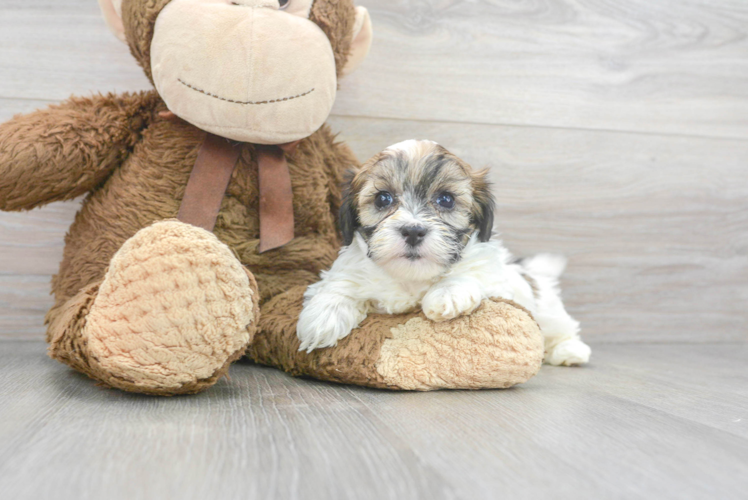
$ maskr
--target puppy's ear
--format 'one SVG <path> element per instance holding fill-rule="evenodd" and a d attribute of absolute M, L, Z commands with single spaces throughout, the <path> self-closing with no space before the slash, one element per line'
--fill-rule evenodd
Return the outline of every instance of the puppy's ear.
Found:
<path fill-rule="evenodd" d="M 343 245 L 347 246 L 352 243 L 356 230 L 360 225 L 355 193 L 353 192 L 352 183 L 355 173 L 349 170 L 346 175 L 346 180 L 343 187 L 343 199 L 341 204 L 339 217 L 340 227 L 343 239 Z"/>
<path fill-rule="evenodd" d="M 482 170 L 474 174 L 472 183 L 474 203 L 472 213 L 473 222 L 478 230 L 478 237 L 481 242 L 485 242 L 489 240 L 492 234 L 494 220 L 495 200 L 490 188 L 490 184 L 487 179 L 488 170 Z"/>

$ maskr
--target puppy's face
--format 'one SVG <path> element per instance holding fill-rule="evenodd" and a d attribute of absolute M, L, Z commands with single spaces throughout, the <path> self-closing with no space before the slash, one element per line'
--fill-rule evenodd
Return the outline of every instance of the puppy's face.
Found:
<path fill-rule="evenodd" d="M 441 274 L 453 263 L 459 260 L 462 250 L 473 232 L 478 231 L 480 241 L 486 241 L 490 238 L 493 221 L 494 201 L 485 178 L 486 172 L 474 172 L 471 167 L 437 144 L 430 141 L 411 140 L 394 145 L 369 160 L 352 178 L 341 208 L 341 224 L 345 245 L 349 245 L 357 232 L 367 244 L 369 257 L 394 276 L 409 280 L 427 280 Z"/>

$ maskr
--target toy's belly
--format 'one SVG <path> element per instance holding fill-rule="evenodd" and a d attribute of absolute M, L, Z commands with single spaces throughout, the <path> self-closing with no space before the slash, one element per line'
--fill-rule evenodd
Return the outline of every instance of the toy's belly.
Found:
<path fill-rule="evenodd" d="M 168 124 L 150 128 L 123 165 L 85 200 L 66 239 L 66 246 L 59 273 L 52 285 L 58 301 L 71 297 L 84 286 L 102 278 L 111 258 L 124 242 L 139 230 L 159 220 L 175 218 L 204 134 L 193 127 Z M 257 170 L 251 145 L 247 145 L 242 152 L 222 203 L 214 231 L 218 238 L 234 250 L 242 263 L 254 272 L 262 289 L 264 279 L 271 275 L 286 277 L 284 282 L 274 287 L 287 288 L 295 284 L 306 284 L 333 261 L 339 245 L 330 202 L 328 174 L 303 154 L 289 162 L 294 196 L 295 239 L 284 247 L 261 254 L 257 252 L 259 230 Z"/>

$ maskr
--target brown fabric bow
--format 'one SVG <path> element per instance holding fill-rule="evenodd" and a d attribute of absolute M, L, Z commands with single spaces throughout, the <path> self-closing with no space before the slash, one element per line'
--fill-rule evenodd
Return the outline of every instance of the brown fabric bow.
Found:
<path fill-rule="evenodd" d="M 300 141 L 273 146 L 256 145 L 260 198 L 259 203 L 260 225 L 260 241 L 258 251 L 261 253 L 284 245 L 292 240 L 294 236 L 294 225 L 293 198 L 291 180 L 286 155 L 294 152 Z"/>
<path fill-rule="evenodd" d="M 214 229 L 215 224 L 221 203 L 242 149 L 241 143 L 225 139 L 208 133 L 199 151 L 187 184 L 177 217 L 180 221 L 194 225 L 210 231 Z"/>
<path fill-rule="evenodd" d="M 220 206 L 242 149 L 242 143 L 230 140 L 208 133 L 200 149 L 185 190 L 177 218 L 181 221 L 212 231 L 215 225 Z M 293 196 L 286 154 L 293 154 L 300 141 L 275 146 L 255 145 L 257 155 L 259 188 L 260 243 L 258 249 L 259 253 L 283 246 L 294 238 Z M 164 118 L 173 120 L 174 114 L 159 113 Z"/>

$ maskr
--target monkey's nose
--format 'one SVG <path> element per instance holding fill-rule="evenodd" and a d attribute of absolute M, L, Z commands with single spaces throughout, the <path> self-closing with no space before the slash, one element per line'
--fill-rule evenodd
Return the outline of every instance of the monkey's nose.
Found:
<path fill-rule="evenodd" d="M 425 227 L 418 225 L 408 226 L 401 228 L 401 233 L 405 240 L 407 244 L 414 247 L 421 244 L 428 231 Z"/>

